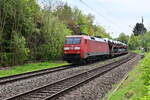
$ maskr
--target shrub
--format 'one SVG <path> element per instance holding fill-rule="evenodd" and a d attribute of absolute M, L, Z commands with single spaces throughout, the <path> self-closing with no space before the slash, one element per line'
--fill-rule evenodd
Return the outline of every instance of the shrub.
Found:
<path fill-rule="evenodd" d="M 7 66 L 12 65 L 23 64 L 28 58 L 29 53 L 29 49 L 27 48 L 26 47 L 26 42 L 24 37 L 23 36 L 19 36 L 18 33 L 14 32 L 13 33 L 14 35 L 12 41 L 10 43 L 10 48 L 9 46 L 10 51 L 8 52 L 1 52 L 0 55 L 0 66 Z"/>
<path fill-rule="evenodd" d="M 65 38 L 66 35 L 70 35 L 71 33 L 71 32 L 66 26 L 66 25 L 57 18 L 53 17 L 55 16 L 48 15 L 43 17 L 43 27 L 41 29 L 41 34 L 43 39 L 41 40 L 45 41 L 40 45 L 37 47 L 36 48 L 36 55 L 35 55 L 37 60 L 45 60 L 56 59 L 61 57 L 63 52 L 63 46 Z"/>
<path fill-rule="evenodd" d="M 142 100 L 150 100 L 150 53 L 147 53 L 149 54 L 145 54 L 147 55 L 142 62 L 141 66 L 142 70 L 142 79 L 144 80 L 144 84 L 147 92 L 145 94 L 141 99 Z"/>

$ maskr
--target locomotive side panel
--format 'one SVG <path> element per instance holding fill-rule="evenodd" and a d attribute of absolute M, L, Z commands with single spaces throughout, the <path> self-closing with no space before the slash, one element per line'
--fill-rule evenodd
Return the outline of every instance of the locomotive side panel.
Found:
<path fill-rule="evenodd" d="M 86 57 L 95 56 L 105 55 L 109 55 L 109 48 L 108 43 L 104 42 L 101 42 L 92 40 L 88 40 L 87 47 L 87 52 L 85 52 Z"/>

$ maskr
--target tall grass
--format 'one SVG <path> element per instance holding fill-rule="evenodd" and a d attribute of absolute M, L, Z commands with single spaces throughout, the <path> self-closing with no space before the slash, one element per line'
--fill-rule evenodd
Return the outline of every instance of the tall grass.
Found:
<path fill-rule="evenodd" d="M 56 67 L 64 65 L 67 65 L 68 63 L 61 61 L 51 61 L 49 62 L 45 62 L 35 63 L 27 64 L 19 66 L 14 66 L 11 68 L 7 70 L 0 70 L 0 77 L 8 76 L 12 75 L 21 74 L 22 73 L 34 71 L 43 69 Z"/>
<path fill-rule="evenodd" d="M 106 100 L 150 100 L 150 53 L 146 53 L 145 56 L 145 58 L 141 60 L 139 64 L 138 65 L 134 67 L 133 71 L 130 72 L 127 80 L 125 80 L 125 81 L 115 93 L 111 92 L 109 93 L 107 97 L 110 98 Z"/>

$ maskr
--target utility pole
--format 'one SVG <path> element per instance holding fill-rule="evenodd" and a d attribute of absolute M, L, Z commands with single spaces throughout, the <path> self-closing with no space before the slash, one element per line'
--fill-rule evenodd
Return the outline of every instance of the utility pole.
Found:
<path fill-rule="evenodd" d="M 142 29 L 141 42 L 141 56 L 144 57 L 144 50 L 145 52 L 144 47 L 144 27 Z M 144 26 L 144 20 L 142 15 L 142 25 Z"/>
<path fill-rule="evenodd" d="M 142 25 L 144 22 L 143 16 L 142 15 Z"/>
<path fill-rule="evenodd" d="M 144 26 L 144 20 L 142 15 L 142 25 Z M 144 27 L 142 29 L 142 36 L 144 33 Z"/>

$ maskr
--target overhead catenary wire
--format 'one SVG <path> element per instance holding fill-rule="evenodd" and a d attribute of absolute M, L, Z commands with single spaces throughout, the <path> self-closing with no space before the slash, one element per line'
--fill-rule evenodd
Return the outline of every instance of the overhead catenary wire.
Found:
<path fill-rule="evenodd" d="M 114 22 L 110 19 L 102 14 L 91 7 L 84 1 L 83 0 L 79 0 L 79 1 L 91 10 L 96 13 L 101 17 L 111 24 L 115 26 L 118 30 L 123 29 L 121 27 L 117 25 L 118 24 Z"/>

